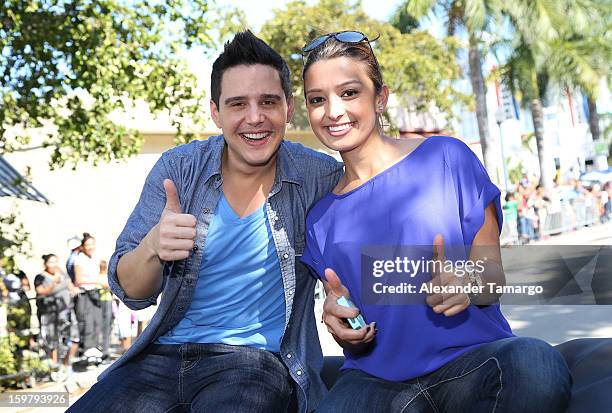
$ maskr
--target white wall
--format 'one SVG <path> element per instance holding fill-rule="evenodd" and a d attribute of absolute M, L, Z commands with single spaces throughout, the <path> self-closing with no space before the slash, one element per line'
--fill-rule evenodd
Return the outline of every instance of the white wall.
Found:
<path fill-rule="evenodd" d="M 32 166 L 31 176 L 33 185 L 53 202 L 51 206 L 37 202 L 0 198 L 0 212 L 9 211 L 12 205 L 17 204 L 21 221 L 30 235 L 32 259 L 18 260 L 19 266 L 32 278 L 42 269 L 41 255 L 47 253 L 56 253 L 63 262 L 69 252 L 65 242 L 70 236 L 89 232 L 96 237 L 99 257 L 108 260 L 114 249 L 114 244 L 126 220 L 137 201 L 147 174 L 160 154 L 142 154 L 122 163 L 116 162 L 95 167 L 86 165 L 80 167 L 75 171 L 69 168 L 53 171 L 48 170 L 48 153 L 42 149 L 25 153 L 5 155 L 5 157 L 21 174 L 27 165 Z"/>

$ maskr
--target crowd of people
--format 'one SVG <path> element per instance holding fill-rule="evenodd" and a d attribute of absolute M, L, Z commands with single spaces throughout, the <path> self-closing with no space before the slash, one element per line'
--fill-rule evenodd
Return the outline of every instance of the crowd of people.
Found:
<path fill-rule="evenodd" d="M 558 178 L 552 189 L 548 191 L 535 180 L 526 175 L 505 194 L 503 205 L 506 233 L 501 236 L 508 243 L 517 243 L 524 244 L 545 238 L 551 235 L 573 230 L 583 227 L 607 222 L 612 219 L 612 182 L 607 182 L 603 186 L 597 183 L 587 186 L 577 179 L 571 179 L 562 184 Z"/>
<path fill-rule="evenodd" d="M 75 360 L 92 360 L 97 363 L 106 363 L 130 347 L 133 335 L 141 332 L 151 314 L 138 314 L 129 309 L 110 292 L 107 277 L 107 262 L 98 258 L 96 254 L 96 240 L 90 233 L 84 233 L 81 237 L 75 236 L 67 240 L 69 254 L 64 266 L 55 252 L 42 255 L 42 271 L 33 278 L 33 289 L 27 275 L 22 271 L 15 271 L 11 274 L 3 274 L 6 301 L 9 307 L 7 318 L 7 330 L 23 337 L 28 337 L 27 347 L 40 349 L 49 360 L 56 375 L 51 378 L 64 381 L 72 374 L 72 365 Z M 115 349 L 110 345 L 115 342 L 120 346 Z"/>

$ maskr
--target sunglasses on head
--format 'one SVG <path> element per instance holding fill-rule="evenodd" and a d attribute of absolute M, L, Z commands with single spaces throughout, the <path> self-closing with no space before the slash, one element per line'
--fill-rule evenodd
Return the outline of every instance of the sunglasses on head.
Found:
<path fill-rule="evenodd" d="M 331 38 L 334 38 L 338 41 L 343 43 L 356 44 L 365 41 L 369 44 L 370 42 L 365 34 L 357 31 L 343 31 L 339 32 L 334 32 L 325 34 L 318 37 L 313 40 L 307 44 L 302 48 L 302 52 L 305 53 L 311 52 L 313 50 L 324 43 Z"/>

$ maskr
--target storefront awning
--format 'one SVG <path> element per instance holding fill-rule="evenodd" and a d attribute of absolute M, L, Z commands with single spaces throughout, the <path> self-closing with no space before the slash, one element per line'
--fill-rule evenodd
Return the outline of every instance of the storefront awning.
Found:
<path fill-rule="evenodd" d="M 50 201 L 21 175 L 0 155 L 0 196 L 7 196 L 47 203 L 50 204 Z"/>

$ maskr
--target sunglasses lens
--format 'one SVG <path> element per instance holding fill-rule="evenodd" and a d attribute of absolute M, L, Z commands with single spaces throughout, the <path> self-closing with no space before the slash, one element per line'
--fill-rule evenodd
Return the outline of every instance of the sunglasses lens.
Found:
<path fill-rule="evenodd" d="M 307 52 L 311 51 L 326 41 L 330 36 L 329 34 L 325 34 L 325 35 L 320 36 L 315 39 L 308 44 L 303 48 L 303 52 Z"/>
<path fill-rule="evenodd" d="M 336 39 L 342 42 L 347 43 L 358 43 L 366 39 L 366 36 L 362 33 L 354 31 L 345 31 L 347 32 L 342 32 L 335 35 Z"/>

